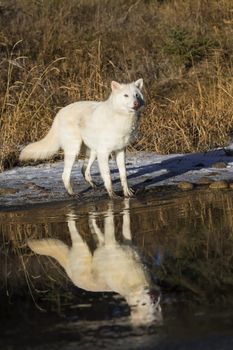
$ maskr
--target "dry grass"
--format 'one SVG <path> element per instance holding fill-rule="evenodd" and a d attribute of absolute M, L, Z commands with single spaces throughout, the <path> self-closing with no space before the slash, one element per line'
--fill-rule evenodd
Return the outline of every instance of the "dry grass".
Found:
<path fill-rule="evenodd" d="M 142 121 L 140 141 L 133 148 L 143 150 L 149 150 L 163 153 L 205 150 L 218 145 L 224 145 L 232 125 L 233 71 L 232 59 L 233 45 L 233 8 L 231 0 L 196 1 L 188 0 L 159 1 L 141 0 L 116 1 L 112 0 L 71 0 L 67 1 L 51 0 L 47 1 L 3 0 L 0 5 L 0 104 L 0 170 L 16 165 L 20 148 L 27 143 L 39 139 L 47 132 L 58 109 L 74 101 L 82 99 L 93 99 L 102 100 L 108 96 L 110 83 L 112 79 L 124 82 L 143 77 L 145 82 L 145 94 L 147 105 Z"/>

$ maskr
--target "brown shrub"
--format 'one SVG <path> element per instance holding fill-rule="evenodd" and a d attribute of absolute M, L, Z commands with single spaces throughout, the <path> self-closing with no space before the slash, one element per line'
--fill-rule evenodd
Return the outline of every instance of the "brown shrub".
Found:
<path fill-rule="evenodd" d="M 124 82 L 143 77 L 145 82 L 145 94 L 147 105 L 141 124 L 141 136 L 137 144 L 132 147 L 136 149 L 156 151 L 161 153 L 180 152 L 191 152 L 225 144 L 228 132 L 232 127 L 232 83 L 233 19 L 232 2 L 228 0 L 199 1 L 195 2 L 188 0 L 159 1 L 141 0 L 136 1 L 92 0 L 69 1 L 55 0 L 44 1 L 2 0 L 0 7 L 0 100 L 1 104 L 0 121 L 0 166 L 2 170 L 16 164 L 20 148 L 27 143 L 39 139 L 47 132 L 58 109 L 74 101 L 82 99 L 91 99 L 102 100 L 108 96 L 110 83 L 112 79 Z"/>

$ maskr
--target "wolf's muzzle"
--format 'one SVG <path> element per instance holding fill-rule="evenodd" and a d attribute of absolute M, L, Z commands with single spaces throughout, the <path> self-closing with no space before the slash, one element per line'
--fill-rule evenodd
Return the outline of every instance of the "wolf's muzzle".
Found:
<path fill-rule="evenodd" d="M 140 98 L 137 98 L 134 102 L 133 107 L 136 111 L 137 110 L 144 106 L 144 102 L 142 98 L 138 97 Z"/>

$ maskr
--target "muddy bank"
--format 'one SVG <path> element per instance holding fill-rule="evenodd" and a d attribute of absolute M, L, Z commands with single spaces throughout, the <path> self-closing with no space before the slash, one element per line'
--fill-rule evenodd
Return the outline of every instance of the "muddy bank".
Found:
<path fill-rule="evenodd" d="M 138 193 L 163 186 L 176 186 L 181 190 L 189 190 L 198 185 L 204 185 L 208 186 L 217 181 L 217 185 L 212 185 L 213 190 L 219 188 L 224 189 L 232 187 L 231 182 L 233 182 L 233 157 L 226 155 L 223 149 L 218 149 L 204 153 L 161 155 L 143 152 L 131 153 L 127 154 L 127 169 L 129 185 Z M 34 166 L 28 166 L 16 167 L 0 174 L 0 209 L 2 210 L 20 206 L 26 206 L 34 204 L 41 204 L 60 201 L 68 201 L 72 198 L 65 191 L 61 177 L 63 169 L 63 161 L 51 164 L 47 163 Z M 93 165 L 92 171 L 93 179 L 100 185 L 98 190 L 93 190 L 84 180 L 81 173 L 82 160 L 78 160 L 73 168 L 71 179 L 74 189 L 81 196 L 73 199 L 83 203 L 94 200 L 96 201 L 107 197 L 99 171 L 97 161 Z M 121 188 L 119 180 L 119 175 L 115 160 L 110 160 L 110 165 L 114 189 L 121 195 Z"/>

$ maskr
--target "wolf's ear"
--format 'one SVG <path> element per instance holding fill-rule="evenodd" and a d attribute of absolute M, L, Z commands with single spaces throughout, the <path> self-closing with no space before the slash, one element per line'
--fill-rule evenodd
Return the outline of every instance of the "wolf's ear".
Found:
<path fill-rule="evenodd" d="M 111 83 L 111 87 L 112 91 L 115 91 L 120 89 L 121 88 L 121 84 L 115 81 L 112 81 Z"/>
<path fill-rule="evenodd" d="M 143 79 L 141 78 L 136 81 L 134 83 L 139 90 L 141 90 L 143 86 Z"/>

